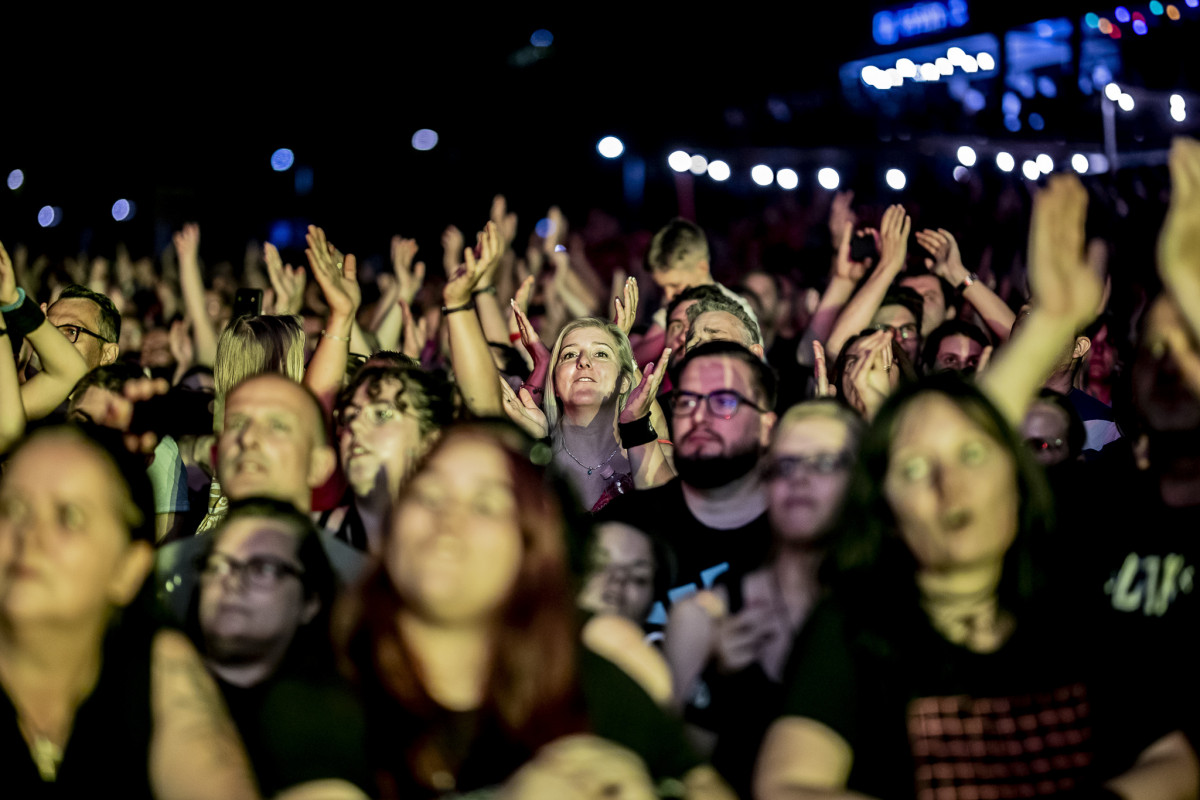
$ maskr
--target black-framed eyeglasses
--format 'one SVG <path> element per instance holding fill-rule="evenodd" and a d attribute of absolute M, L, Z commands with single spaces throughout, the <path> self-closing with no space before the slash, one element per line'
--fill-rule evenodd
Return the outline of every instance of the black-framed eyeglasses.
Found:
<path fill-rule="evenodd" d="M 706 394 L 695 393 L 682 390 L 675 390 L 670 397 L 671 406 L 674 414 L 678 416 L 690 416 L 701 403 L 706 401 L 708 412 L 713 416 L 728 420 L 734 416 L 743 404 L 761 413 L 766 413 L 766 409 L 757 406 L 754 402 L 732 390 L 719 390 Z"/>
<path fill-rule="evenodd" d="M 303 578 L 304 571 L 282 559 L 270 556 L 253 556 L 244 561 L 219 553 L 213 553 L 203 563 L 201 571 L 202 579 L 213 581 L 222 581 L 231 575 L 236 576 L 243 585 L 262 590 L 272 590 L 287 577 Z"/>
<path fill-rule="evenodd" d="M 71 324 L 61 325 L 55 327 L 72 343 L 76 343 L 81 333 L 100 340 L 101 342 L 110 343 L 108 339 L 101 335 L 80 326 Z"/>
<path fill-rule="evenodd" d="M 906 340 L 916 337 L 918 333 L 918 326 L 914 323 L 908 323 L 899 326 L 895 326 L 884 324 L 878 324 L 873 326 L 875 330 L 881 331 L 886 330 L 894 337 L 898 337 L 902 340 Z"/>
<path fill-rule="evenodd" d="M 768 480 L 789 479 L 805 474 L 828 475 L 848 469 L 852 462 L 852 456 L 848 451 L 825 452 L 808 455 L 798 455 L 778 456 L 770 461 L 765 471 L 765 475 Z"/>

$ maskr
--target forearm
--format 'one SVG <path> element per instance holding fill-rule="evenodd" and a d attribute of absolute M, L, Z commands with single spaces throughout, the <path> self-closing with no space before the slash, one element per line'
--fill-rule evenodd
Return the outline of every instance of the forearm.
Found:
<path fill-rule="evenodd" d="M 858 292 L 847 301 L 832 328 L 825 343 L 827 357 L 831 360 L 836 359 L 846 341 L 869 326 L 873 317 L 880 307 L 889 287 L 900 270 L 893 268 L 885 268 L 881 264 Z"/>
<path fill-rule="evenodd" d="M 1002 299 L 986 285 L 980 281 L 976 281 L 961 294 L 976 310 L 987 325 L 989 329 L 1000 343 L 1006 342 L 1010 337 L 1012 328 L 1016 318 L 1014 313 Z"/>
<path fill-rule="evenodd" d="M 377 348 L 373 346 L 371 339 L 358 323 L 355 319 L 351 325 L 349 349 L 352 352 L 368 356 L 375 352 Z"/>
<path fill-rule="evenodd" d="M 26 337 L 42 363 L 42 371 L 21 386 L 21 394 L 27 420 L 38 420 L 48 415 L 64 402 L 75 385 L 88 371 L 86 363 L 70 341 L 46 320 Z"/>
<path fill-rule="evenodd" d="M 190 257 L 181 257 L 179 261 L 180 287 L 186 312 L 192 321 L 193 339 L 195 344 L 196 364 L 211 367 L 215 364 L 217 347 L 217 334 L 206 308 L 204 288 L 198 261 Z"/>
<path fill-rule="evenodd" d="M 21 396 L 21 390 L 9 336 L 3 333 L 0 337 L 0 454 L 6 453 L 23 435 L 26 423 L 24 407 Z M 0 313 L 0 330 L 7 327 Z"/>
<path fill-rule="evenodd" d="M 1188 273 L 1182 274 L 1180 269 L 1163 273 L 1164 284 L 1183 316 L 1193 335 L 1200 340 L 1200 275 Z"/>
<path fill-rule="evenodd" d="M 666 341 L 666 332 L 664 328 L 656 324 L 647 331 L 633 347 L 635 361 L 639 366 L 652 362 L 657 363 L 664 350 Z"/>
<path fill-rule="evenodd" d="M 473 295 L 476 305 L 476 312 L 479 318 L 485 338 L 488 342 L 503 344 L 508 343 L 508 328 L 499 304 L 496 294 L 489 290 L 485 292 L 478 292 Z"/>
<path fill-rule="evenodd" d="M 340 316 L 332 316 L 326 321 L 326 326 L 304 376 L 303 383 L 318 397 L 327 415 L 331 413 L 338 393 L 340 391 L 347 367 L 353 323 L 351 318 Z"/>
<path fill-rule="evenodd" d="M 497 371 L 478 316 L 469 309 L 446 314 L 443 318 L 449 333 L 452 366 L 464 404 L 475 415 L 481 417 L 499 416 L 502 412 L 501 398 Z"/>
<path fill-rule="evenodd" d="M 979 386 L 1001 412 L 1014 429 L 1019 429 L 1026 410 L 1039 389 L 1050 375 L 1060 354 L 1071 342 L 1075 333 L 1075 323 L 1071 320 L 1060 319 L 1035 308 L 1013 338 L 999 350 L 979 379 Z"/>
<path fill-rule="evenodd" d="M 659 441 L 655 440 L 646 444 L 629 448 L 627 453 L 633 472 L 634 488 L 641 490 L 663 485 L 675 477 L 675 472 L 667 456 L 663 446 Z"/>
<path fill-rule="evenodd" d="M 827 342 L 831 332 L 840 314 L 853 293 L 854 282 L 836 275 L 831 278 L 826 290 L 822 295 L 808 327 L 804 332 L 797 350 L 797 359 L 800 364 L 812 366 L 814 362 L 812 347 L 813 341 Z"/>

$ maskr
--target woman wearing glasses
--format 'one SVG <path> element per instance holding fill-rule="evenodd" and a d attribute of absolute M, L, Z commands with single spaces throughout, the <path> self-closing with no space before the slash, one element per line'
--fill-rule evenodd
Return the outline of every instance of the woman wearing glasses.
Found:
<path fill-rule="evenodd" d="M 337 673 L 329 644 L 329 617 L 335 594 L 335 577 L 310 518 L 284 502 L 258 498 L 234 502 L 199 561 L 200 577 L 186 625 L 216 681 L 247 749 L 261 790 L 266 796 L 313 781 L 336 782 L 337 796 L 360 797 L 357 787 L 373 792 L 363 752 L 365 743 L 362 709 Z"/>
<path fill-rule="evenodd" d="M 842 500 L 863 424 L 847 407 L 831 400 L 815 400 L 792 407 L 777 423 L 764 467 L 772 541 L 771 555 L 763 566 L 743 576 L 718 581 L 715 588 L 673 605 L 665 635 L 665 651 L 672 670 L 676 701 L 713 754 L 714 764 L 743 796 L 750 796 L 749 785 L 758 745 L 782 697 L 782 673 L 796 633 L 803 624 L 819 593 L 817 572 L 825 550 L 826 537 Z"/>

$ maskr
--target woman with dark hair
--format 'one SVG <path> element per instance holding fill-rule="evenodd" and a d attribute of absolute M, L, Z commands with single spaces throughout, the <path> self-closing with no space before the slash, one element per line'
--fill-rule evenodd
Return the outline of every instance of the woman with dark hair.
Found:
<path fill-rule="evenodd" d="M 1129 688 L 1107 681 L 1087 654 L 1084 619 L 1042 583 L 1036 556 L 1052 523 L 1052 501 L 1042 473 L 998 410 L 976 388 L 946 374 L 896 393 L 868 430 L 849 490 L 839 537 L 831 556 L 833 595 L 815 611 L 799 641 L 784 717 L 773 724 L 759 758 L 755 786 L 758 797 L 849 796 L 850 792 L 891 797 L 1020 797 L 1071 791 L 1126 796 L 1187 796 L 1197 789 L 1196 758 L 1183 735 L 1147 711 L 1145 692 L 1133 702 Z"/>
<path fill-rule="evenodd" d="M 546 745 L 561 737 L 588 732 L 614 740 L 643 756 L 654 776 L 682 778 L 691 786 L 710 780 L 681 743 L 680 732 L 632 680 L 611 663 L 581 647 L 562 501 L 530 458 L 525 437 L 508 425 L 474 424 L 447 429 L 403 491 L 393 513 L 381 563 L 347 599 L 337 616 L 338 641 L 347 667 L 362 686 L 368 712 L 369 753 L 385 797 L 420 798 L 499 785 Z M 593 767 L 604 775 L 602 759 Z"/>
<path fill-rule="evenodd" d="M 156 629 L 141 602 L 153 558 L 154 531 L 151 494 L 144 467 L 126 458 L 117 434 L 102 444 L 76 428 L 54 427 L 36 432 L 15 450 L 0 481 L 0 718 L 0 763 L 4 763 L 4 795 L 25 798 L 112 796 L 127 798 L 253 798 L 258 796 L 245 754 L 216 689 L 191 644 L 178 632 Z"/>
<path fill-rule="evenodd" d="M 889 330 L 867 329 L 850 338 L 842 348 L 836 360 L 829 384 L 837 389 L 837 395 L 867 421 L 872 420 L 889 395 L 900 385 L 914 382 L 918 377 L 905 349 L 897 344 Z"/>

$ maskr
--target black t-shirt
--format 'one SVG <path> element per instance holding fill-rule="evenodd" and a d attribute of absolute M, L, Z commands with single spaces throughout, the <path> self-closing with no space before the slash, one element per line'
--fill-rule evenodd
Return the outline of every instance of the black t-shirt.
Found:
<path fill-rule="evenodd" d="M 763 562 L 769 550 L 771 537 L 767 516 L 765 512 L 747 524 L 733 529 L 710 528 L 694 516 L 685 500 L 680 479 L 676 478 L 662 486 L 630 493 L 615 499 L 598 515 L 598 521 L 616 520 L 657 535 L 670 547 L 676 560 L 675 578 L 666 594 L 658 599 L 667 604 L 677 601 L 701 589 L 710 588 L 719 576 L 726 575 L 731 580 L 756 568 Z"/>
<path fill-rule="evenodd" d="M 847 788 L 879 797 L 1021 797 L 1092 788 L 1129 768 L 1140 751 L 1169 731 L 1151 711 L 1160 704 L 1149 687 L 1116 681 L 1097 666 L 1075 634 L 1073 616 L 1054 613 L 1026 614 L 1006 643 L 995 653 L 981 654 L 952 644 L 934 631 L 921 611 L 889 614 L 887 623 L 859 624 L 835 598 L 823 601 L 806 624 L 790 665 L 785 715 L 814 719 L 830 727 L 849 743 L 855 756 Z"/>

